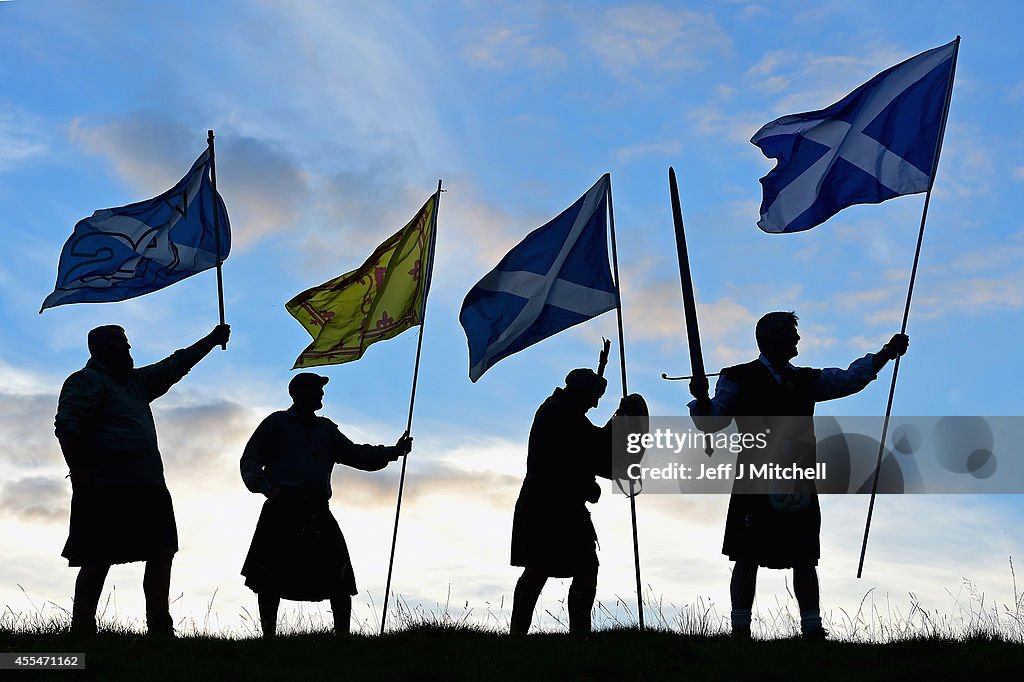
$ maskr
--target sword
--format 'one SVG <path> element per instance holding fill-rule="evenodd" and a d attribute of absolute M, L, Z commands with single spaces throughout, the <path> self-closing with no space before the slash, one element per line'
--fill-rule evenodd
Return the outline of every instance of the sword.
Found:
<path fill-rule="evenodd" d="M 676 178 L 674 169 L 669 167 L 669 182 L 675 232 L 686 327 L 690 359 L 692 378 L 707 379 L 705 371 L 701 347 L 694 294 Z M 709 444 L 704 452 L 710 457 L 713 453 L 713 449 Z"/>

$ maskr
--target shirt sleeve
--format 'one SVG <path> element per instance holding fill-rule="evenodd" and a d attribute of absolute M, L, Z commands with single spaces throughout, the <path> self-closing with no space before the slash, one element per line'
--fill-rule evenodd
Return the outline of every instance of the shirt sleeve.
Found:
<path fill-rule="evenodd" d="M 367 471 L 377 471 L 386 467 L 395 457 L 397 450 L 394 446 L 363 444 L 357 444 L 341 433 L 337 426 L 332 424 L 333 428 L 332 441 L 332 458 L 337 463 Z"/>
<path fill-rule="evenodd" d="M 82 370 L 70 375 L 61 388 L 55 420 L 55 435 L 59 439 L 71 436 L 84 437 L 91 431 L 102 402 L 103 386 L 101 378 L 94 371 Z"/>
<path fill-rule="evenodd" d="M 847 369 L 833 368 L 822 368 L 816 391 L 815 400 L 822 401 L 836 399 L 848 396 L 858 392 L 864 388 L 878 376 L 873 364 L 874 353 L 869 353 L 854 361 Z"/>
<path fill-rule="evenodd" d="M 135 369 L 134 376 L 142 388 L 148 401 L 153 401 L 165 394 L 172 386 L 183 378 L 203 357 L 198 351 L 187 349 L 179 349 L 163 360 L 156 363 Z"/>
<path fill-rule="evenodd" d="M 711 409 L 706 413 L 700 412 L 696 398 L 690 401 L 687 406 L 697 428 L 706 433 L 717 432 L 727 427 L 732 420 L 737 402 L 739 387 L 738 382 L 721 373 L 718 378 L 714 396 L 710 401 Z"/>
<path fill-rule="evenodd" d="M 265 494 L 269 493 L 273 486 L 269 481 L 264 469 L 267 450 L 270 445 L 270 438 L 272 426 L 268 417 L 260 424 L 250 438 L 245 447 L 240 462 L 240 474 L 245 485 L 252 493 Z"/>

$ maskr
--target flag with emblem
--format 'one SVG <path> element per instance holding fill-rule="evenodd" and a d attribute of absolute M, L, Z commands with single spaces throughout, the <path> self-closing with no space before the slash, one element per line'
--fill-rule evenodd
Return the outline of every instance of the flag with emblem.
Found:
<path fill-rule="evenodd" d="M 609 265 L 607 230 L 610 177 L 606 174 L 584 195 L 571 206 L 546 224 L 530 233 L 472 288 L 465 298 L 459 319 L 466 333 L 470 352 L 470 378 L 475 383 L 489 367 L 502 359 L 552 335 L 615 308 L 617 304 L 617 291 Z"/>
<path fill-rule="evenodd" d="M 429 285 L 436 217 L 436 195 L 432 195 L 409 223 L 381 244 L 359 268 L 298 294 L 286 304 L 287 311 L 300 322 L 314 340 L 300 355 L 292 368 L 298 368 L 345 363 L 358 360 L 373 343 L 391 338 L 422 322 Z"/>
<path fill-rule="evenodd" d="M 187 174 L 170 190 L 152 199 L 117 208 L 97 210 L 92 216 L 78 221 L 60 256 L 55 290 L 43 301 L 40 311 L 69 303 L 122 301 L 158 290 L 217 265 L 227 257 L 230 249 L 230 227 L 224 203 L 211 181 L 212 153 L 208 147 L 195 162 Z"/>

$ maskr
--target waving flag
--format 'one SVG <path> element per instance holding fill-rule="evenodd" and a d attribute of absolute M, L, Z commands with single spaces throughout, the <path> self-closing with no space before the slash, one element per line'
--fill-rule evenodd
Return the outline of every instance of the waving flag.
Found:
<path fill-rule="evenodd" d="M 230 230 L 227 212 L 222 199 L 213 189 L 210 179 L 210 151 L 208 147 L 195 162 L 187 174 L 170 190 L 152 199 L 118 208 L 98 210 L 93 215 L 78 222 L 61 252 L 55 289 L 43 302 L 40 310 L 70 303 L 122 301 L 155 291 L 217 265 L 217 239 L 219 231 L 220 260 L 224 260 L 230 251 Z"/>
<path fill-rule="evenodd" d="M 927 191 L 932 180 L 939 141 L 944 125 L 957 40 L 920 54 L 882 72 L 827 109 L 785 116 L 765 125 L 750 140 L 769 158 L 779 159 L 777 165 L 760 181 L 764 190 L 758 226 L 767 233 L 801 232 L 821 224 L 843 208 L 856 204 L 878 203 L 897 196 Z"/>
<path fill-rule="evenodd" d="M 432 195 L 409 223 L 379 246 L 359 268 L 298 294 L 285 305 L 288 312 L 299 321 L 314 340 L 297 359 L 293 368 L 345 363 L 359 359 L 371 344 L 394 337 L 411 327 L 422 323 L 424 307 L 430 279 L 430 261 L 432 257 L 432 238 L 436 225 L 436 195 Z"/>
<path fill-rule="evenodd" d="M 607 224 L 607 208 L 610 180 L 607 173 L 580 199 L 548 223 L 532 232 L 506 255 L 493 270 L 483 277 L 467 294 L 460 315 L 460 321 L 466 333 L 470 352 L 470 378 L 474 383 L 490 367 L 500 360 L 537 342 L 616 307 L 617 293 L 608 263 Z"/>

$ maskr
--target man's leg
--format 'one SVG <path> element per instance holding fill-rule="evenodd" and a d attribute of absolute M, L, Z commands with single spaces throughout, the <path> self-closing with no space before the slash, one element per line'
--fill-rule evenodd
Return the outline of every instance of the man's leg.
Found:
<path fill-rule="evenodd" d="M 514 593 L 513 606 L 510 627 L 510 634 L 527 634 L 537 602 L 547 578 L 544 574 L 530 568 L 525 568 L 517 583 Z"/>
<path fill-rule="evenodd" d="M 347 594 L 342 594 L 331 598 L 330 603 L 333 614 L 335 634 L 339 636 L 349 635 L 350 631 L 350 627 L 352 604 L 352 596 Z"/>
<path fill-rule="evenodd" d="M 78 635 L 91 635 L 96 633 L 96 614 L 98 603 L 106 577 L 110 568 L 110 564 L 98 564 L 94 563 L 81 566 L 76 580 L 72 616 L 72 633 Z"/>
<path fill-rule="evenodd" d="M 264 591 L 257 594 L 259 614 L 263 636 L 265 638 L 270 638 L 276 635 L 277 616 L 281 598 L 278 594 Z"/>
<path fill-rule="evenodd" d="M 734 637 L 749 639 L 753 604 L 755 595 L 758 566 L 755 560 L 741 559 L 735 562 L 730 585 L 731 607 L 732 605 L 731 618 Z"/>
<path fill-rule="evenodd" d="M 793 576 L 794 592 L 801 612 L 801 629 L 804 636 L 824 639 L 827 634 L 821 624 L 819 600 L 820 600 L 818 579 L 815 566 L 810 564 L 795 566 L 793 570 Z"/>
<path fill-rule="evenodd" d="M 150 559 L 146 563 L 143 583 L 146 605 L 147 629 L 150 634 L 173 635 L 173 622 L 169 612 L 169 595 L 171 568 L 173 559 L 173 553 L 166 553 Z"/>
<path fill-rule="evenodd" d="M 591 612 L 595 600 L 598 574 L 598 567 L 596 565 L 574 576 L 570 585 L 568 600 L 568 609 L 570 633 L 587 634 L 591 633 Z"/>

